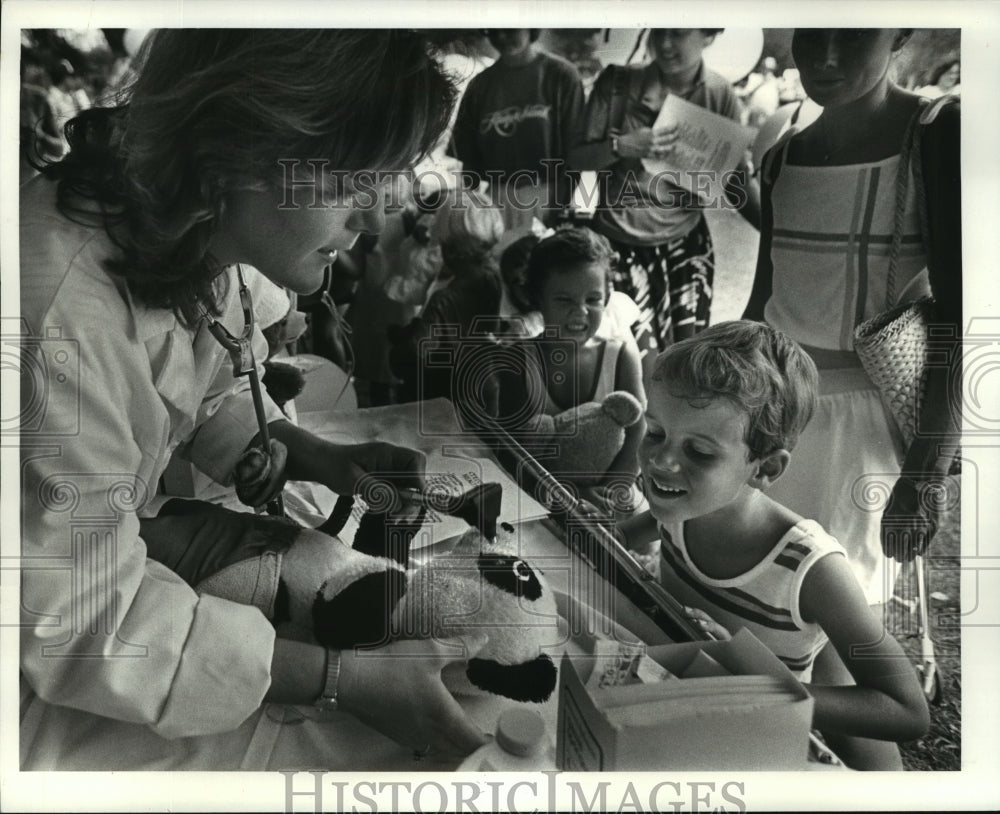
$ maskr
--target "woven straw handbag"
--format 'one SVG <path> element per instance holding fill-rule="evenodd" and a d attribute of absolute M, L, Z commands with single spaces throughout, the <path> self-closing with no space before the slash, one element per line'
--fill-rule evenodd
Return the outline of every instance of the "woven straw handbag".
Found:
<path fill-rule="evenodd" d="M 895 302 L 896 273 L 903 229 L 903 220 L 910 170 L 912 164 L 925 255 L 929 258 L 926 198 L 924 191 L 920 155 L 922 126 L 932 120 L 943 103 L 936 103 L 929 109 L 923 104 L 908 125 L 897 171 L 896 185 L 894 231 L 891 245 L 884 311 L 855 327 L 854 346 L 864 369 L 879 391 L 886 406 L 900 430 L 907 448 L 916 434 L 927 376 L 926 355 L 928 343 L 928 325 L 932 320 L 934 301 L 929 296 L 902 305 Z"/>
<path fill-rule="evenodd" d="M 926 379 L 927 330 L 933 308 L 933 300 L 928 296 L 914 302 L 892 308 L 859 325 L 855 331 L 855 349 L 867 374 L 878 389 L 908 448 L 915 436 Z"/>

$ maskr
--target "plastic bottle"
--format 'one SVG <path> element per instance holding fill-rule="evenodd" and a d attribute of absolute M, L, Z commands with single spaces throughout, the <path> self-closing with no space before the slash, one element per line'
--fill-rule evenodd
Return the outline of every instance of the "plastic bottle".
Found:
<path fill-rule="evenodd" d="M 525 772 L 555 769 L 555 749 L 546 732 L 545 722 L 538 711 L 528 708 L 510 708 L 501 713 L 498 719 L 494 739 L 474 752 L 459 767 L 459 771 L 484 771 Z"/>

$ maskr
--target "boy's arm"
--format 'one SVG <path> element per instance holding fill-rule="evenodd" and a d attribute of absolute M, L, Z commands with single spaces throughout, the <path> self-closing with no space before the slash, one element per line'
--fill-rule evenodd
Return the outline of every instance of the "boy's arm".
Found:
<path fill-rule="evenodd" d="M 912 664 L 900 646 L 871 611 L 845 557 L 831 554 L 818 561 L 805 576 L 800 595 L 800 612 L 804 620 L 818 623 L 827 635 L 856 682 L 855 686 L 830 686 L 811 684 L 807 687 L 815 700 L 814 725 L 818 728 L 848 735 L 882 740 L 901 741 L 916 739 L 926 733 L 929 725 L 929 715 L 926 701 Z"/>
<path fill-rule="evenodd" d="M 583 123 L 586 104 L 582 82 L 577 72 L 573 69 L 568 71 L 564 81 L 564 92 L 560 94 L 559 131 L 562 141 L 560 154 L 555 157 L 565 161 L 568 165 L 570 151 L 579 141 L 583 136 Z M 563 170 L 568 168 L 563 166 Z"/>

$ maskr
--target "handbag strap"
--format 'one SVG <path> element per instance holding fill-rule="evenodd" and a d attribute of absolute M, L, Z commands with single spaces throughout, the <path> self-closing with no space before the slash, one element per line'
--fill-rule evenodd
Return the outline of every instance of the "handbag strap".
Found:
<path fill-rule="evenodd" d="M 916 173 L 920 165 L 919 150 L 920 128 L 916 126 L 925 103 L 921 102 L 917 110 L 908 123 L 904 136 L 897 169 L 895 189 L 893 232 L 890 246 L 884 310 L 890 309 L 895 303 L 895 291 L 898 261 L 902 242 L 911 162 Z M 914 152 L 918 157 L 914 163 L 911 157 Z M 921 236 L 925 232 L 921 224 Z M 923 189 L 917 188 L 918 195 Z"/>
<path fill-rule="evenodd" d="M 894 223 L 887 279 L 885 311 L 895 305 L 895 288 L 897 267 L 902 238 L 910 166 L 912 168 L 920 234 L 925 257 L 930 261 L 930 237 L 928 204 L 924 183 L 921 151 L 923 128 L 934 120 L 943 107 L 958 100 L 955 96 L 947 95 L 932 101 L 921 99 L 917 110 L 907 126 L 897 171 L 896 184 Z"/>

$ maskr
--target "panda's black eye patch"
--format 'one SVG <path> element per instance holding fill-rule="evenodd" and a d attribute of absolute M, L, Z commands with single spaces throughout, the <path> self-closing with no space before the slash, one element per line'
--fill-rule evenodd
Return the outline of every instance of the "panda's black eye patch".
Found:
<path fill-rule="evenodd" d="M 533 601 L 541 597 L 541 584 L 531 567 L 522 559 L 510 555 L 490 554 L 482 554 L 476 562 L 484 579 L 492 585 L 514 595 Z"/>
<path fill-rule="evenodd" d="M 466 674 L 472 684 L 493 694 L 505 696 L 518 701 L 540 703 L 546 701 L 550 696 L 557 683 L 557 670 L 549 654 L 541 654 L 531 661 L 512 665 L 504 665 L 492 660 L 477 658 L 470 659 Z"/>

